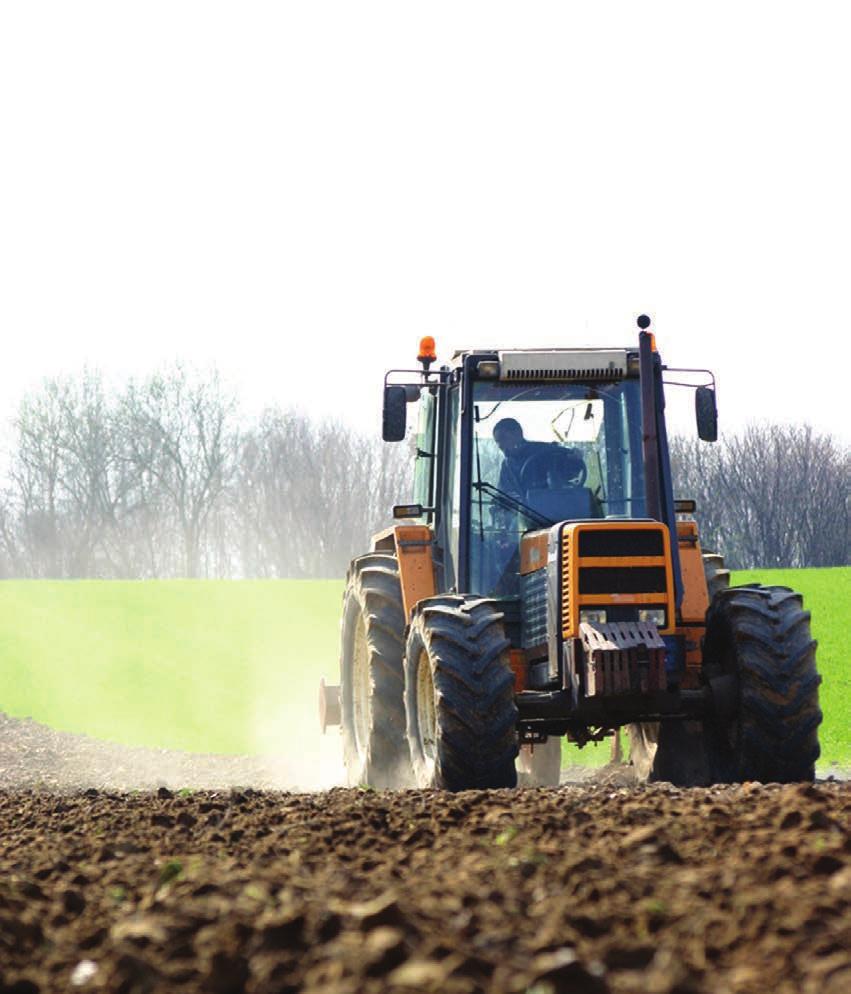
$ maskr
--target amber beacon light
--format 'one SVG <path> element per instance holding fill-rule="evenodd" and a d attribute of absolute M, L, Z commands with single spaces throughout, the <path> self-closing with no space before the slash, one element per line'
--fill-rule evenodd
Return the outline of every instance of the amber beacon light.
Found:
<path fill-rule="evenodd" d="M 435 339 L 431 336 L 425 336 L 421 338 L 419 346 L 418 360 L 424 367 L 427 371 L 432 362 L 436 361 L 436 352 Z"/>

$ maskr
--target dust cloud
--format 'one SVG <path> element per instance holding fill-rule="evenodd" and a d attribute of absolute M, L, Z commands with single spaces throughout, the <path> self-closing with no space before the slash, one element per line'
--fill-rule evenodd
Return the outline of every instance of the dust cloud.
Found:
<path fill-rule="evenodd" d="M 174 791 L 212 790 L 246 788 L 309 791 L 324 789 L 342 783 L 343 773 L 339 736 L 334 729 L 323 740 L 317 721 L 310 737 L 280 735 L 280 751 L 244 756 L 193 753 L 173 750 L 127 746 L 50 728 L 28 718 L 16 718 L 0 713 L 0 788 L 24 787 L 63 790 L 95 788 L 120 791 L 166 789 Z"/>
<path fill-rule="evenodd" d="M 252 742 L 256 760 L 261 760 L 278 788 L 306 791 L 324 790 L 345 784 L 341 737 L 339 727 L 329 727 L 324 735 L 320 729 L 318 713 L 318 679 L 315 686 L 303 685 L 285 688 L 270 697 L 265 696 L 257 701 L 248 740 Z"/>

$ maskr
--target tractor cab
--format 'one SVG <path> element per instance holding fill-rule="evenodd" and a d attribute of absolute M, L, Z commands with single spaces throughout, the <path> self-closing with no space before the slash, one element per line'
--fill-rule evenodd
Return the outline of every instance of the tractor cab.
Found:
<path fill-rule="evenodd" d="M 521 540 L 526 533 L 551 527 L 558 522 L 644 516 L 644 484 L 642 471 L 640 410 L 637 380 L 582 382 L 528 382 L 505 379 L 474 378 L 471 391 L 470 491 L 464 494 L 470 591 L 491 596 L 519 595 Z M 461 525 L 461 506 L 447 508 Z M 535 359 L 539 353 L 517 358 Z"/>
<path fill-rule="evenodd" d="M 432 373 L 433 341 L 427 338 L 419 353 L 424 368 L 414 380 L 408 371 L 390 371 L 385 382 L 384 439 L 391 442 L 405 437 L 406 407 L 419 402 L 414 471 L 414 503 L 396 507 L 396 518 L 411 518 L 430 526 L 435 540 L 438 589 L 452 589 L 494 597 L 517 597 L 520 592 L 523 537 L 564 521 L 619 521 L 651 517 L 676 527 L 662 411 L 661 366 L 651 334 L 646 333 L 646 377 L 659 383 L 654 392 L 642 391 L 640 348 L 457 351 L 449 364 Z M 711 403 L 698 428 L 711 435 L 715 393 L 704 387 Z"/>

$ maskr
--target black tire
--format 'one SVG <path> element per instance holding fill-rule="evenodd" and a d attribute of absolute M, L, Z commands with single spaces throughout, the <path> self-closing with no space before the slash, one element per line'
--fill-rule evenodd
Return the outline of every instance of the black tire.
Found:
<path fill-rule="evenodd" d="M 719 718 L 707 724 L 707 739 L 713 781 L 720 782 L 758 781 L 787 783 L 814 780 L 816 761 L 819 755 L 818 727 L 823 717 L 817 700 L 820 681 L 815 659 L 816 642 L 811 637 L 809 612 L 804 610 L 802 596 L 786 587 L 755 585 L 724 590 L 715 597 L 708 613 L 704 652 L 704 676 L 714 688 L 726 682 L 727 717 L 722 704 Z"/>
<path fill-rule="evenodd" d="M 387 789 L 410 784 L 410 770 L 405 730 L 403 658 L 405 624 L 397 560 L 393 555 L 374 553 L 355 560 L 350 568 L 344 596 L 341 641 L 341 716 L 344 760 L 349 784 Z"/>
<path fill-rule="evenodd" d="M 547 787 L 558 786 L 560 782 L 562 755 L 561 736 L 549 736 L 546 742 L 521 746 L 517 760 L 518 782 L 519 786 L 536 787 Z"/>
<path fill-rule="evenodd" d="M 514 697 L 514 681 L 501 614 L 490 601 L 473 597 L 439 596 L 422 601 L 414 611 L 410 625 L 405 656 L 405 699 L 408 739 L 413 774 L 417 786 L 453 790 L 510 787 L 516 786 L 517 712 Z"/>
<path fill-rule="evenodd" d="M 711 777 L 707 764 L 702 723 L 695 721 L 632 724 L 627 727 L 630 744 L 630 758 L 638 781 L 669 781 L 681 787 L 708 783 Z M 730 587 L 730 571 L 725 566 L 723 555 L 706 551 L 702 557 L 710 607 L 718 594 Z"/>

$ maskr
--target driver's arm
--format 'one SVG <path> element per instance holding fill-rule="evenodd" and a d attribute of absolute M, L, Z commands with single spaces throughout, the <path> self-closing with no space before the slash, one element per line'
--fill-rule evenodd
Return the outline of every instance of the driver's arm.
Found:
<path fill-rule="evenodd" d="M 519 477 L 518 466 L 505 455 L 500 470 L 498 484 L 498 488 L 504 492 L 519 497 L 523 495 L 522 486 Z"/>

